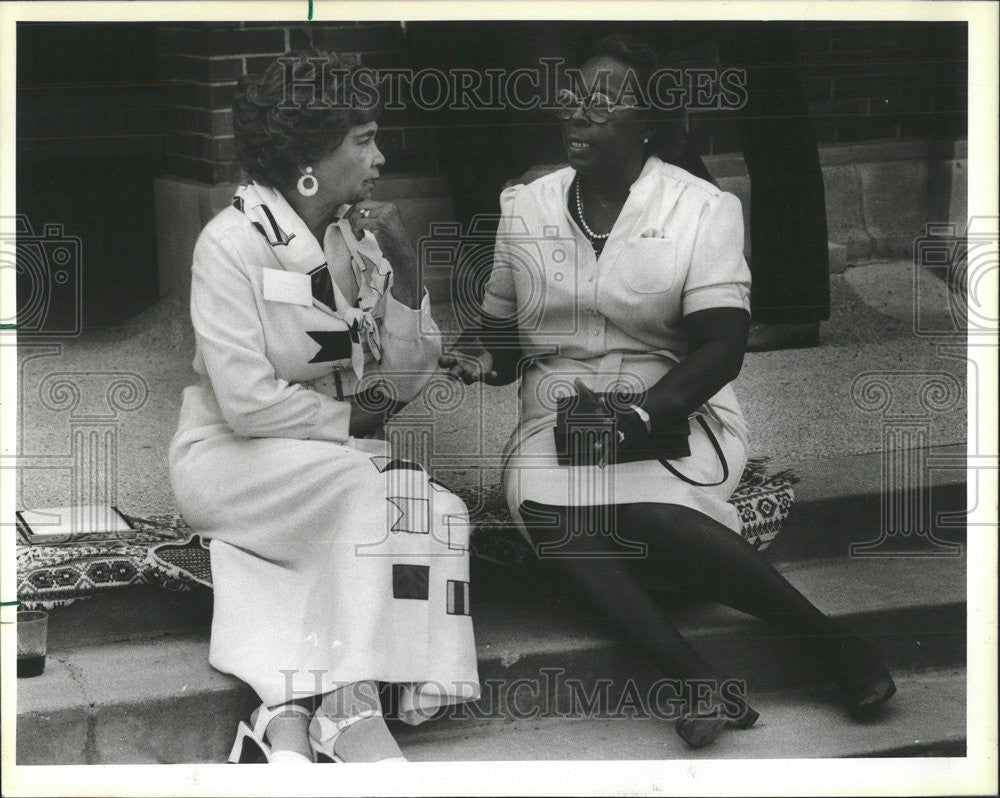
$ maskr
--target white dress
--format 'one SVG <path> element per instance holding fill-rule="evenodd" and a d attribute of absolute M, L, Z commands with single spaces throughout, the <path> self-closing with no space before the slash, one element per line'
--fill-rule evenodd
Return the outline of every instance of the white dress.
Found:
<path fill-rule="evenodd" d="M 618 389 L 646 390 L 685 356 L 687 344 L 682 322 L 684 315 L 709 308 L 734 307 L 749 310 L 750 273 L 743 255 L 743 222 L 739 199 L 684 171 L 651 156 L 636 181 L 599 257 L 569 214 L 566 199 L 576 172 L 567 167 L 530 183 L 509 188 L 501 196 L 502 213 L 492 274 L 486 289 L 484 309 L 492 315 L 518 318 L 522 348 L 533 360 L 520 385 L 520 420 L 505 449 L 505 492 L 513 516 L 521 524 L 519 509 L 525 500 L 559 507 L 651 502 L 687 505 L 740 532 L 736 509 L 726 501 L 739 482 L 747 457 L 747 429 L 731 386 L 724 387 L 695 413 L 691 421 L 690 456 L 670 462 L 683 479 L 656 460 L 626 463 L 605 468 L 559 466 L 553 437 L 556 398 L 574 393 L 576 376 L 596 392 Z"/>
<path fill-rule="evenodd" d="M 336 367 L 342 397 L 358 390 L 343 320 L 328 308 L 284 290 L 274 246 L 236 206 L 221 212 L 203 230 L 194 253 L 191 308 L 197 344 L 194 367 L 201 381 L 185 390 L 179 428 L 170 447 L 170 478 L 181 511 L 190 526 L 210 539 L 215 600 L 210 651 L 210 664 L 249 683 L 267 706 L 328 691 L 348 683 L 368 679 L 402 684 L 401 718 L 415 724 L 444 704 L 478 698 L 479 688 L 468 584 L 468 515 L 463 501 L 430 479 L 419 465 L 395 458 L 384 441 L 349 437 L 350 404 L 337 398 L 332 373 Z M 384 293 L 373 310 L 381 338 L 381 365 L 366 351 L 363 379 L 388 382 L 400 400 L 412 400 L 435 369 L 440 343 L 426 294 L 418 311 L 393 299 L 386 280 L 378 286 Z M 328 231 L 326 249 L 315 251 L 331 262 L 340 257 Z M 354 271 L 359 284 L 376 274 Z"/>

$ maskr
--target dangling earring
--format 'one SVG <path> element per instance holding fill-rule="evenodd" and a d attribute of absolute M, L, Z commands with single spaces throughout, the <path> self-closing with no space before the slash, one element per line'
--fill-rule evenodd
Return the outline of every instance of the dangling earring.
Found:
<path fill-rule="evenodd" d="M 643 137 L 642 142 L 644 145 L 649 143 L 649 137 L 647 136 L 645 137 Z"/>
<path fill-rule="evenodd" d="M 310 197 L 316 194 L 318 190 L 318 180 L 312 175 L 313 167 L 306 167 L 305 172 L 299 179 L 297 183 L 297 190 L 302 196 Z"/>

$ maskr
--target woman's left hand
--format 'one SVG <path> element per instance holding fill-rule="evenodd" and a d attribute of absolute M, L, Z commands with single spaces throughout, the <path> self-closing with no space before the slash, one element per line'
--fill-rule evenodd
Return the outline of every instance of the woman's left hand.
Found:
<path fill-rule="evenodd" d="M 601 467 L 614 464 L 621 461 L 623 453 L 643 444 L 648 438 L 649 434 L 644 424 L 634 410 L 614 408 L 607 397 L 595 394 L 579 377 L 575 381 L 578 399 L 572 413 L 594 418 L 605 418 L 609 425 L 607 430 L 610 434 L 597 436 L 591 441 L 592 451 L 582 459 L 586 462 L 595 463 Z"/>

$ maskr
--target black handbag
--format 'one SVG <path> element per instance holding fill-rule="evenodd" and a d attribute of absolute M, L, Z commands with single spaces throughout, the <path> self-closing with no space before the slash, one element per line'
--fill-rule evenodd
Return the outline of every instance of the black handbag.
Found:
<path fill-rule="evenodd" d="M 675 460 L 690 456 L 690 425 L 688 417 L 665 424 L 658 424 L 648 436 L 642 436 L 638 445 L 619 451 L 614 444 L 616 434 L 614 414 L 604 408 L 580 409 L 578 395 L 557 398 L 556 407 L 557 414 L 554 434 L 557 462 L 561 465 L 581 466 L 606 465 L 646 460 Z M 604 461 L 600 462 L 599 452 L 606 453 Z"/>

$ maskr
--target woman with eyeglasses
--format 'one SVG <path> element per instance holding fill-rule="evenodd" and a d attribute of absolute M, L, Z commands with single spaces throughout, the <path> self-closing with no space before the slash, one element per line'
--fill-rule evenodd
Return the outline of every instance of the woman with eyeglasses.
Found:
<path fill-rule="evenodd" d="M 505 449 L 505 492 L 512 516 L 541 556 L 578 588 L 584 598 L 668 677 L 686 685 L 676 731 L 689 746 L 710 744 L 727 724 L 747 729 L 757 718 L 741 687 L 694 650 L 635 577 L 634 566 L 652 554 L 676 586 L 765 620 L 786 635 L 801 640 L 842 686 L 848 711 L 867 714 L 896 691 L 891 677 L 873 648 L 818 610 L 741 537 L 737 510 L 727 502 L 747 461 L 748 431 L 730 382 L 740 373 L 749 325 L 750 274 L 743 256 L 743 222 L 739 199 L 652 154 L 657 128 L 653 115 L 628 96 L 657 70 L 656 54 L 639 40 L 615 36 L 600 41 L 578 75 L 578 90 L 560 94 L 558 114 L 569 167 L 504 192 L 493 269 L 482 305 L 480 330 L 468 334 L 438 362 L 456 379 L 502 384 L 520 377 L 521 418 Z"/>

